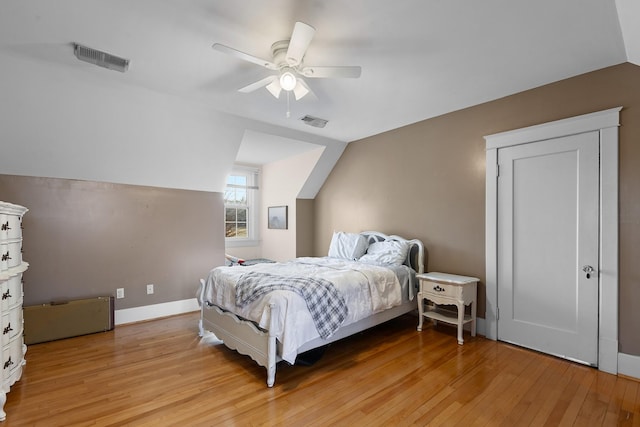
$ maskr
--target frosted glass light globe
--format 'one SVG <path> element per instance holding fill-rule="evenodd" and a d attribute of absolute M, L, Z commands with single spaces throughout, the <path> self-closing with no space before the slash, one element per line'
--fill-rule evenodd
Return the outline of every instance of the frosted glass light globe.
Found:
<path fill-rule="evenodd" d="M 297 81 L 296 77 L 293 73 L 289 71 L 285 71 L 280 77 L 279 81 L 282 88 L 283 89 L 287 91 L 291 91 L 292 90 L 296 87 Z"/>

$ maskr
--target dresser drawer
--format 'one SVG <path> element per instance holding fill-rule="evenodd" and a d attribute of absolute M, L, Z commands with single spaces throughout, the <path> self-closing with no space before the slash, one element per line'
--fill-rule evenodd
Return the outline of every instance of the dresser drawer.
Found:
<path fill-rule="evenodd" d="M 17 336 L 2 348 L 2 370 L 4 379 L 8 378 L 16 369 L 22 366 L 24 358 L 23 342 L 21 336 Z"/>
<path fill-rule="evenodd" d="M 18 307 L 11 310 L 7 313 L 3 313 L 2 317 L 0 333 L 1 333 L 1 341 L 4 346 L 7 343 L 16 336 L 18 335 L 22 336 L 23 328 L 23 312 L 22 307 Z"/>
<path fill-rule="evenodd" d="M 4 241 L 9 239 L 8 234 L 9 228 L 8 215 L 4 213 L 0 213 L 0 241 Z"/>
<path fill-rule="evenodd" d="M 22 273 L 18 273 L 11 276 L 5 281 L 2 282 L 0 288 L 0 309 L 2 313 L 8 313 L 9 308 L 21 303 L 23 295 L 23 277 Z"/>
<path fill-rule="evenodd" d="M 0 271 L 5 271 L 9 269 L 14 268 L 18 266 L 22 263 L 22 240 L 11 240 L 0 243 Z"/>
<path fill-rule="evenodd" d="M 6 214 L 2 214 L 0 217 L 0 240 L 22 239 L 22 217 L 17 215 Z"/>
<path fill-rule="evenodd" d="M 7 252 L 5 252 L 5 256 L 7 256 L 8 268 L 13 268 L 19 266 L 22 262 L 22 240 L 9 240 L 7 243 Z"/>
<path fill-rule="evenodd" d="M 9 255 L 10 257 L 8 243 L 7 241 L 3 241 L 1 242 L 0 243 L 0 272 L 6 272 L 9 268 Z"/>

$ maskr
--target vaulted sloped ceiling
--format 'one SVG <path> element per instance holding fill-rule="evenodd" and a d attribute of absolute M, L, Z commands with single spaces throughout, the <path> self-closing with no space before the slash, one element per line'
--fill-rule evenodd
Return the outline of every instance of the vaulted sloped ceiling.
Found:
<path fill-rule="evenodd" d="M 633 0 L 616 0 L 617 11 L 625 47 L 627 57 L 627 61 L 640 66 L 640 25 L 638 25 L 640 17 L 640 2 Z"/>
<path fill-rule="evenodd" d="M 107 85 L 135 86 L 172 95 L 233 115 L 339 141 L 348 142 L 569 77 L 627 61 L 640 63 L 640 7 L 635 0 L 446 1 L 426 0 L 387 1 L 383 0 L 325 1 L 317 0 L 241 0 L 235 1 L 183 0 L 7 0 L 0 3 L 0 55 L 24 58 L 77 74 L 76 79 L 101 80 Z M 303 21 L 317 28 L 304 62 L 314 65 L 360 65 L 363 73 L 359 79 L 307 79 L 315 95 L 290 102 L 291 117 L 286 117 L 286 98 L 276 99 L 263 89 L 250 93 L 238 93 L 237 89 L 269 75 L 270 71 L 211 49 L 212 43 L 221 43 L 269 60 L 271 43 L 288 38 L 296 21 Z M 72 42 L 81 43 L 131 60 L 130 70 L 123 74 L 106 70 L 78 61 L 73 55 Z M 324 129 L 307 126 L 298 119 L 307 114 L 329 120 Z"/>

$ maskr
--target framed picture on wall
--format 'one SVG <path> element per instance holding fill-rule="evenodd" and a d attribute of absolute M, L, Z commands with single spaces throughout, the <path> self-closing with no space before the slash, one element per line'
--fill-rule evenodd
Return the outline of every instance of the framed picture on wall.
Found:
<path fill-rule="evenodd" d="M 288 206 L 274 206 L 272 207 L 268 207 L 268 229 L 288 229 Z"/>

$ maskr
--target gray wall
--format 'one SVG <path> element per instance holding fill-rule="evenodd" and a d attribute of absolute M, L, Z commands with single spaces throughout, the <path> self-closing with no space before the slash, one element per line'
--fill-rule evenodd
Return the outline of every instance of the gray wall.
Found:
<path fill-rule="evenodd" d="M 23 205 L 29 209 L 24 218 L 24 259 L 31 265 L 25 274 L 24 305 L 33 305 L 52 301 L 104 295 L 115 295 L 116 288 L 125 287 L 125 299 L 116 299 L 115 309 L 120 309 L 194 298 L 200 277 L 205 277 L 210 269 L 224 263 L 223 206 L 221 193 L 183 190 L 61 179 L 0 175 L 0 200 Z M 146 284 L 155 284 L 155 294 L 146 295 Z"/>
<path fill-rule="evenodd" d="M 421 122 L 358 141 L 350 143 L 315 201 L 316 219 L 314 254 L 319 255 L 326 252 L 333 230 L 358 231 L 369 229 L 423 239 L 428 251 L 428 269 L 480 277 L 482 282 L 479 291 L 479 315 L 484 317 L 485 305 L 485 135 L 621 106 L 619 190 L 620 204 L 620 263 L 619 344 L 621 353 L 640 356 L 640 311 L 636 308 L 640 297 L 640 184 L 640 67 L 627 63 L 586 74 Z"/>

